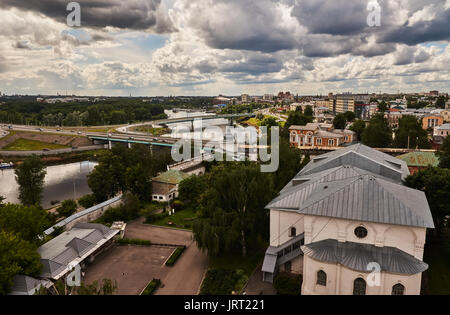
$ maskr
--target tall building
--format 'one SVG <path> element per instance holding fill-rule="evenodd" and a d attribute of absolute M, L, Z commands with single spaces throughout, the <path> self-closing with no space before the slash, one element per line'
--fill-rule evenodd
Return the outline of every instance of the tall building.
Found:
<path fill-rule="evenodd" d="M 244 103 L 249 103 L 251 101 L 250 96 L 251 95 L 246 94 L 242 94 L 241 97 L 241 102 Z"/>
<path fill-rule="evenodd" d="M 336 95 L 336 112 L 337 114 L 341 113 L 345 113 L 349 111 L 352 112 L 356 112 L 356 104 L 368 104 L 370 100 L 370 96 L 366 94 L 351 94 L 350 93 L 346 94 Z"/>

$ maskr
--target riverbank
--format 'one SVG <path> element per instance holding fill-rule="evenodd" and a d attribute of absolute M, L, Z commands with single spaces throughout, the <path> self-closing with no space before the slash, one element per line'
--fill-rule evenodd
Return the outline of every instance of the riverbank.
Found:
<path fill-rule="evenodd" d="M 96 161 L 109 150 L 102 148 L 97 149 L 85 151 L 75 151 L 66 153 L 54 154 L 50 154 L 42 157 L 44 162 L 45 166 L 52 166 L 64 164 L 71 163 L 86 161 Z M 0 150 L 0 162 L 9 163 L 11 162 L 15 165 L 22 163 L 26 156 L 16 155 L 4 155 Z"/>

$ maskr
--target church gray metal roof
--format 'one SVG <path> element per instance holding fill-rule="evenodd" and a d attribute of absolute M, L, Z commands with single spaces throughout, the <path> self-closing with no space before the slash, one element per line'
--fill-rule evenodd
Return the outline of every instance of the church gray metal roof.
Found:
<path fill-rule="evenodd" d="M 361 144 L 357 144 L 351 146 L 342 148 L 332 152 L 315 157 L 301 170 L 300 175 L 307 175 L 323 171 L 335 167 L 343 165 L 352 165 L 378 175 L 391 178 L 396 181 L 400 182 L 410 174 L 406 163 L 396 158 Z"/>
<path fill-rule="evenodd" d="M 371 272 L 372 268 L 368 270 L 368 265 L 375 262 L 379 264 L 382 271 L 398 274 L 412 275 L 424 272 L 428 269 L 428 265 L 414 257 L 394 247 L 378 247 L 368 244 L 355 243 L 349 242 L 343 243 L 329 239 L 309 244 L 302 246 L 303 253 L 315 260 L 328 263 L 340 264 L 350 269 L 362 272 Z"/>
<path fill-rule="evenodd" d="M 304 200 L 299 212 L 305 214 L 361 221 L 430 228 L 434 228 L 434 224 L 425 194 L 425 193 L 369 175 L 363 175 L 355 177 L 332 182 L 319 183 L 314 191 L 308 198 Z"/>

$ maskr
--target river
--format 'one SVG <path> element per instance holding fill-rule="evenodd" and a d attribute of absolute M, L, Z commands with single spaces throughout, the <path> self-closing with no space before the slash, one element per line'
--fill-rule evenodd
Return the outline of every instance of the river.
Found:
<path fill-rule="evenodd" d="M 47 173 L 45 179 L 42 203 L 43 208 L 50 208 L 52 201 L 59 201 L 61 202 L 67 199 L 77 199 L 83 196 L 92 193 L 87 183 L 87 176 L 94 168 L 97 164 L 93 162 L 85 161 L 84 162 L 80 162 L 54 166 L 50 166 L 46 168 Z M 6 202 L 15 203 L 20 203 L 18 185 L 15 179 L 14 169 L 9 169 L 7 170 L 0 170 L 0 195 L 6 197 Z"/>

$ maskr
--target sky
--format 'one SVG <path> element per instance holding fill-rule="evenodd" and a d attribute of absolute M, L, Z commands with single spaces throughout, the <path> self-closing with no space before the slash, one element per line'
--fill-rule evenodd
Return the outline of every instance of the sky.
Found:
<path fill-rule="evenodd" d="M 450 92 L 450 0 L 175 0 L 78 0 L 81 10 L 81 26 L 68 26 L 67 0 L 0 0 L 0 92 L 8 94 L 70 94 L 100 96 L 158 96 L 181 95 L 203 96 L 248 94 L 252 95 L 273 94 L 284 91 L 302 95 L 312 95 L 347 92 L 360 93 L 371 92 L 421 92 L 435 90 Z"/>

